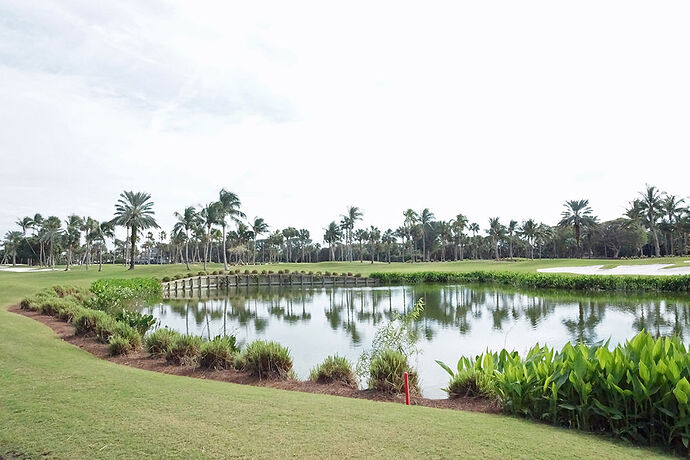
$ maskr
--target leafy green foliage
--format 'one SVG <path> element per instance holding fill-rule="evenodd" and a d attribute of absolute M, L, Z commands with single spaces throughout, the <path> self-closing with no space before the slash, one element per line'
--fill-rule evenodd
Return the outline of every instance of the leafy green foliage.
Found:
<path fill-rule="evenodd" d="M 463 359 L 458 374 L 469 366 L 492 388 L 507 413 L 547 421 L 557 425 L 598 432 L 607 431 L 618 437 L 640 444 L 664 446 L 685 455 L 690 454 L 690 356 L 683 342 L 678 337 L 654 339 L 650 334 L 644 332 L 609 351 L 608 344 L 591 346 L 566 344 L 560 352 L 537 345 L 528 352 L 524 359 L 516 352 L 485 353 L 472 360 Z M 450 389 L 457 374 L 443 366 L 451 375 Z"/>
<path fill-rule="evenodd" d="M 363 352 L 357 364 L 357 373 L 360 377 L 365 378 L 371 374 L 371 364 L 380 354 L 394 351 L 408 357 L 418 353 L 417 344 L 419 338 L 417 330 L 414 326 L 414 322 L 419 319 L 424 309 L 424 303 L 423 299 L 419 299 L 412 310 L 406 314 L 397 313 L 392 320 L 377 329 L 374 336 L 371 349 Z"/>
<path fill-rule="evenodd" d="M 112 336 L 108 342 L 108 353 L 112 356 L 125 355 L 132 351 L 129 341 L 125 338 L 120 336 Z"/>
<path fill-rule="evenodd" d="M 105 311 L 114 314 L 122 310 L 150 303 L 160 298 L 162 294 L 162 288 L 160 282 L 154 278 L 132 278 L 130 279 L 106 279 L 94 281 L 91 286 L 91 291 L 93 295 L 89 306 L 95 309 Z"/>
<path fill-rule="evenodd" d="M 418 380 L 418 376 L 415 370 L 409 365 L 407 356 L 398 350 L 385 349 L 375 355 L 370 361 L 369 378 L 368 382 L 370 388 L 380 391 L 395 393 L 400 393 L 404 392 L 404 373 L 408 372 L 409 383 L 411 392 L 419 393 Z"/>
<path fill-rule="evenodd" d="M 171 345 L 166 351 L 166 360 L 177 365 L 184 365 L 196 367 L 198 363 L 201 352 L 201 348 L 203 341 L 201 337 L 189 335 L 178 335 Z"/>
<path fill-rule="evenodd" d="M 114 336 L 126 339 L 130 347 L 130 351 L 132 351 L 140 349 L 142 345 L 142 336 L 137 329 L 131 326 L 126 323 L 121 322 L 117 322 L 114 333 Z"/>
<path fill-rule="evenodd" d="M 289 377 L 292 370 L 292 358 L 290 357 L 289 350 L 278 343 L 270 341 L 256 340 L 247 347 L 242 355 L 241 361 L 243 365 L 243 369 L 248 371 L 257 376 L 261 379 L 266 378 L 285 378 Z"/>
<path fill-rule="evenodd" d="M 448 388 L 442 389 L 447 392 L 450 398 L 465 397 L 474 397 L 495 398 L 495 390 L 492 383 L 491 374 L 482 371 L 491 367 L 489 361 L 493 356 L 488 354 L 483 357 L 485 362 L 483 367 L 482 361 L 461 357 L 457 364 L 455 371 L 441 361 L 436 361 L 450 376 Z"/>
<path fill-rule="evenodd" d="M 124 309 L 115 315 L 115 319 L 120 322 L 122 322 L 136 329 L 140 335 L 145 335 L 148 330 L 156 324 L 156 320 L 153 315 L 145 315 L 139 312 Z"/>
<path fill-rule="evenodd" d="M 690 291 L 690 276 L 686 275 L 656 276 L 633 276 L 569 275 L 488 271 L 474 271 L 462 273 L 438 272 L 395 273 L 372 273 L 370 277 L 386 284 L 443 283 L 453 282 L 466 283 L 493 283 L 518 287 L 570 289 L 587 290 L 650 291 L 685 292 Z"/>
<path fill-rule="evenodd" d="M 145 338 L 145 349 L 150 353 L 154 355 L 165 355 L 168 349 L 170 348 L 180 335 L 177 331 L 172 330 L 165 327 L 154 331 Z"/>
<path fill-rule="evenodd" d="M 310 375 L 310 380 L 320 383 L 328 383 L 339 382 L 352 387 L 357 387 L 357 381 L 351 363 L 344 357 L 336 355 L 332 355 L 327 357 L 324 361 L 311 370 Z"/>
<path fill-rule="evenodd" d="M 203 343 L 201 347 L 200 360 L 200 366 L 204 368 L 219 370 L 232 368 L 235 356 L 241 350 L 237 344 L 236 337 L 232 336 L 216 336 L 213 340 Z"/>

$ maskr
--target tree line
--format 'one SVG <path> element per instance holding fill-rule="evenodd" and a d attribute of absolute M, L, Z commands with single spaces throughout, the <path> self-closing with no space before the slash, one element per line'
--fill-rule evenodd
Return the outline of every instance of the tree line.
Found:
<path fill-rule="evenodd" d="M 62 220 L 54 215 L 44 218 L 41 214 L 17 219 L 17 229 L 5 233 L 0 259 L 3 264 L 23 263 L 52 267 L 63 263 L 68 271 L 74 264 L 86 267 L 97 264 L 100 270 L 104 262 L 128 264 L 131 270 L 138 263 L 184 263 L 189 270 L 190 263 L 223 263 L 226 269 L 229 264 L 336 261 L 399 262 L 440 261 L 471 259 L 558 258 L 607 258 L 682 255 L 690 253 L 690 209 L 685 200 L 648 185 L 630 203 L 621 217 L 601 223 L 586 199 L 565 201 L 560 222 L 549 225 L 532 219 L 502 222 L 498 217 L 491 218 L 484 229 L 461 213 L 448 220 L 438 220 L 429 208 L 418 211 L 407 209 L 402 213 L 400 227 L 384 229 L 363 225 L 363 211 L 352 205 L 325 227 L 321 242 L 313 241 L 309 230 L 292 227 L 272 230 L 263 217 L 248 219 L 236 194 L 224 189 L 219 192 L 218 199 L 202 206 L 188 206 L 175 213 L 176 222 L 169 232 L 161 230 L 155 218 L 154 204 L 149 193 L 125 191 L 119 196 L 112 220 L 102 221 L 73 214 Z M 117 226 L 125 228 L 125 240 L 114 237 Z"/>

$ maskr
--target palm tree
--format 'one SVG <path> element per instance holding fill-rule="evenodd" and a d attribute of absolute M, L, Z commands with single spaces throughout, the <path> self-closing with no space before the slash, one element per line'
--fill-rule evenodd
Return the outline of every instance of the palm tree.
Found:
<path fill-rule="evenodd" d="M 74 248 L 80 244 L 81 232 L 83 225 L 83 219 L 76 215 L 71 215 L 65 220 L 66 228 L 67 259 L 65 271 L 69 271 L 72 260 L 72 255 Z"/>
<path fill-rule="evenodd" d="M 510 260 L 513 260 L 513 245 L 514 237 L 517 231 L 518 226 L 518 222 L 514 220 L 511 220 L 507 228 L 509 247 L 509 256 Z"/>
<path fill-rule="evenodd" d="M 36 225 L 33 218 L 29 217 L 25 217 L 17 220 L 16 223 L 22 230 L 23 239 L 28 246 L 31 250 L 34 256 L 38 257 L 32 245 L 27 238 L 27 230 L 31 229 L 35 229 Z"/>
<path fill-rule="evenodd" d="M 332 221 L 325 230 L 323 239 L 329 246 L 329 261 L 333 261 L 335 258 L 335 247 L 336 243 L 340 241 L 342 237 L 341 227 L 334 221 Z"/>
<path fill-rule="evenodd" d="M 41 237 L 44 242 L 49 243 L 50 253 L 47 261 L 54 270 L 55 266 L 55 239 L 61 236 L 62 234 L 61 222 L 59 218 L 55 216 L 50 216 L 42 222 L 42 230 Z"/>
<path fill-rule="evenodd" d="M 189 233 L 195 229 L 198 223 L 199 219 L 197 211 L 192 205 L 184 209 L 182 214 L 175 212 L 174 214 L 177 219 L 172 232 L 185 234 L 185 262 L 187 270 L 189 270 Z"/>
<path fill-rule="evenodd" d="M 662 209 L 666 216 L 669 231 L 670 255 L 675 255 L 674 240 L 674 230 L 676 230 L 680 221 L 685 208 L 683 207 L 684 199 L 679 199 L 674 195 L 667 195 L 662 202 Z"/>
<path fill-rule="evenodd" d="M 387 229 L 382 236 L 382 242 L 385 246 L 387 254 L 387 263 L 390 264 L 391 262 L 391 249 L 396 243 L 396 233 L 391 229 Z"/>
<path fill-rule="evenodd" d="M 369 241 L 370 245 L 371 259 L 371 264 L 375 263 L 374 262 L 374 258 L 376 251 L 376 246 L 381 237 L 381 233 L 379 229 L 372 225 L 368 232 Z"/>
<path fill-rule="evenodd" d="M 81 221 L 82 222 L 81 229 L 84 233 L 85 237 L 85 243 L 86 245 L 84 258 L 85 268 L 87 269 L 90 262 L 91 252 L 91 248 L 93 241 L 93 235 L 96 234 L 96 230 L 99 224 L 99 222 L 89 216 Z"/>
<path fill-rule="evenodd" d="M 478 257 L 478 245 L 477 236 L 480 230 L 479 224 L 475 223 L 471 223 L 468 228 L 473 234 L 473 239 L 475 248 L 474 249 L 474 259 L 476 260 Z"/>
<path fill-rule="evenodd" d="M 435 217 L 433 213 L 426 207 L 419 215 L 419 221 L 421 225 L 423 252 L 423 261 L 429 261 L 426 253 L 426 227 L 430 226 L 431 223 Z"/>
<path fill-rule="evenodd" d="M 564 205 L 565 209 L 562 213 L 562 218 L 558 225 L 563 227 L 572 226 L 574 229 L 577 251 L 578 252 L 577 256 L 581 257 L 582 253 L 581 248 L 581 230 L 583 226 L 588 226 L 593 223 L 592 210 L 589 206 L 589 200 L 568 200 Z"/>
<path fill-rule="evenodd" d="M 534 260 L 534 247 L 536 240 L 538 236 L 539 228 L 535 221 L 533 219 L 529 219 L 523 223 L 518 231 L 521 236 L 526 240 L 530 248 L 530 259 Z"/>
<path fill-rule="evenodd" d="M 413 263 L 415 262 L 414 244 L 412 228 L 417 224 L 418 220 L 418 216 L 416 212 L 412 209 L 408 209 L 402 213 L 405 218 L 403 226 L 405 230 L 405 234 L 408 238 L 408 240 L 410 247 L 410 258 Z"/>
<path fill-rule="evenodd" d="M 355 206 L 348 206 L 346 214 L 342 216 L 341 227 L 345 232 L 345 242 L 347 250 L 349 262 L 353 262 L 352 239 L 353 235 L 352 233 L 356 222 L 362 219 L 363 214 L 359 208 Z"/>
<path fill-rule="evenodd" d="M 493 244 L 495 252 L 495 258 L 497 261 L 500 260 L 499 248 L 499 244 L 501 240 L 505 236 L 506 230 L 505 226 L 500 223 L 498 217 L 490 218 L 489 224 L 489 228 L 486 233 L 491 237 Z"/>
<path fill-rule="evenodd" d="M 134 269 L 135 260 L 136 244 L 139 231 L 159 227 L 154 217 L 153 204 L 150 193 L 126 191 L 121 193 L 120 197 L 115 206 L 116 210 L 115 215 L 114 224 L 120 225 L 130 229 L 131 247 L 130 270 Z"/>
<path fill-rule="evenodd" d="M 222 220 L 224 206 L 221 202 L 212 202 L 201 208 L 200 212 L 198 214 L 199 222 L 206 230 L 204 237 L 205 243 L 203 262 L 203 270 L 206 270 L 207 262 L 210 258 L 211 229 L 213 225 L 220 224 Z"/>
<path fill-rule="evenodd" d="M 253 232 L 253 260 L 252 264 L 256 264 L 257 239 L 261 234 L 268 232 L 269 226 L 264 219 L 256 216 L 250 224 L 251 231 Z"/>
<path fill-rule="evenodd" d="M 106 222 L 101 222 L 94 228 L 90 239 L 98 244 L 99 267 L 98 272 L 102 271 L 103 259 L 103 249 L 106 248 L 106 238 L 114 238 L 114 227 L 113 223 L 109 221 L 104 221 Z"/>
<path fill-rule="evenodd" d="M 11 255 L 12 259 L 12 265 L 15 266 L 16 264 L 17 250 L 20 242 L 23 236 L 23 233 L 18 231 L 8 231 L 5 236 L 5 239 L 3 243 L 5 255 Z"/>
<path fill-rule="evenodd" d="M 354 235 L 354 239 L 358 241 L 359 248 L 360 262 L 361 263 L 363 263 L 363 242 L 369 238 L 368 236 L 368 232 L 366 230 L 362 229 L 358 229 L 355 233 Z"/>
<path fill-rule="evenodd" d="M 641 199 L 637 202 L 642 215 L 643 215 L 645 224 L 650 232 L 652 233 L 654 244 L 655 253 L 656 257 L 660 257 L 660 246 L 657 231 L 657 222 L 663 211 L 663 205 L 662 200 L 663 194 L 654 186 L 647 185 L 645 191 L 640 193 Z"/>
<path fill-rule="evenodd" d="M 460 260 L 463 260 L 464 257 L 462 243 L 463 243 L 464 231 L 468 223 L 467 217 L 459 213 L 450 223 L 453 232 L 454 250 L 454 260 L 458 260 L 458 247 L 460 250 Z"/>
<path fill-rule="evenodd" d="M 227 223 L 225 219 L 229 218 L 236 223 L 240 223 L 240 219 L 246 218 L 245 214 L 241 210 L 240 212 L 241 203 L 237 195 L 224 189 L 222 189 L 219 194 L 219 201 L 221 204 L 220 223 L 222 228 L 223 238 L 223 255 L 224 269 L 228 270 L 226 240 L 226 227 Z"/>

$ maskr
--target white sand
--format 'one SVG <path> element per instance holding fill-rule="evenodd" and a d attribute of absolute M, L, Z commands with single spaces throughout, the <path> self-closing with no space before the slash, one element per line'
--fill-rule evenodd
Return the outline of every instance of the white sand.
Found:
<path fill-rule="evenodd" d="M 52 268 L 38 269 L 30 267 L 26 267 L 18 266 L 14 267 L 10 266 L 0 266 L 0 271 L 15 272 L 35 272 L 52 271 Z"/>
<path fill-rule="evenodd" d="M 690 275 L 690 267 L 666 268 L 674 265 L 672 264 L 645 264 L 643 265 L 622 265 L 609 269 L 602 269 L 603 265 L 597 265 L 574 267 L 559 267 L 539 269 L 536 271 L 544 273 L 565 273 L 594 275 L 658 275 L 662 276 L 679 275 Z M 690 263 L 690 261 L 685 261 L 686 263 Z"/>

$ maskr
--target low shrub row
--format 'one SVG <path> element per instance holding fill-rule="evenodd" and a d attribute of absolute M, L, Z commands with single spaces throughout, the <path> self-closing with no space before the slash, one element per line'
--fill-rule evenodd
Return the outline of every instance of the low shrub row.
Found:
<path fill-rule="evenodd" d="M 223 270 L 210 272 L 202 271 L 195 273 L 178 274 L 161 278 L 161 282 L 168 282 L 187 278 L 191 278 L 199 276 L 232 275 L 236 275 L 240 274 L 247 275 L 271 275 L 276 274 L 280 275 L 293 274 L 299 275 L 301 274 L 313 276 L 333 276 L 354 277 L 358 278 L 362 277 L 362 273 L 343 272 L 339 274 L 335 272 L 307 271 L 296 271 L 292 272 L 287 269 L 275 271 L 271 270 L 242 270 L 237 269 L 237 270 L 227 272 Z"/>
<path fill-rule="evenodd" d="M 556 425 L 597 432 L 606 432 L 638 444 L 662 446 L 687 456 L 690 452 L 690 356 L 683 342 L 678 337 L 654 339 L 650 334 L 644 332 L 609 351 L 608 344 L 591 346 L 566 344 L 560 352 L 545 346 L 534 346 L 523 359 L 517 352 L 486 353 L 473 359 L 461 358 L 456 371 L 439 362 L 451 376 L 448 390 L 450 397 L 479 391 L 497 398 L 506 413 L 546 421 Z"/>
<path fill-rule="evenodd" d="M 385 284 L 444 283 L 452 282 L 467 283 L 493 283 L 518 287 L 593 290 L 629 291 L 649 291 L 690 292 L 690 275 L 652 276 L 634 276 L 620 275 L 612 276 L 590 275 L 569 275 L 534 273 L 501 272 L 485 271 L 474 271 L 463 273 L 441 272 L 389 273 L 374 273 L 369 276 Z"/>

